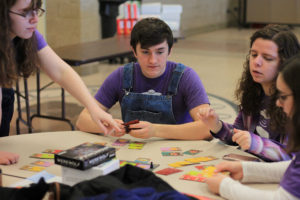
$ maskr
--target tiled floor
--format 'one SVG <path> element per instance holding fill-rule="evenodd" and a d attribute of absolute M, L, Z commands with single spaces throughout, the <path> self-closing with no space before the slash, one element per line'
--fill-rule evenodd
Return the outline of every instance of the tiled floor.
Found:
<path fill-rule="evenodd" d="M 208 93 L 209 93 L 228 100 L 234 102 L 234 92 L 237 82 L 240 77 L 244 60 L 249 49 L 249 38 L 255 30 L 251 29 L 243 29 L 229 28 L 191 36 L 179 41 L 175 44 L 170 56 L 170 60 L 182 63 L 193 68 L 199 75 Z M 90 64 L 75 68 L 91 91 L 94 94 L 105 78 L 121 64 L 109 64 L 105 62 Z M 43 113 L 59 114 L 59 101 L 60 91 L 58 86 L 55 84 L 48 89 L 42 92 L 42 103 Z M 64 130 L 70 130 L 69 125 L 63 122 L 59 122 L 45 119 L 34 118 L 33 123 L 34 132 Z M 67 117 L 74 122 L 82 108 L 68 93 L 66 98 L 67 110 Z M 29 78 L 29 84 L 31 99 L 32 112 L 35 112 L 36 99 L 35 98 L 35 77 Z M 49 82 L 49 78 L 42 74 L 41 78 L 42 86 Z M 112 111 L 113 116 L 120 117 L 119 109 L 117 105 Z M 11 135 L 16 133 L 15 125 L 15 121 L 12 121 Z M 300 33 L 300 29 L 295 27 L 294 31 L 299 38 Z M 23 127 L 21 133 L 26 133 L 27 129 Z"/>

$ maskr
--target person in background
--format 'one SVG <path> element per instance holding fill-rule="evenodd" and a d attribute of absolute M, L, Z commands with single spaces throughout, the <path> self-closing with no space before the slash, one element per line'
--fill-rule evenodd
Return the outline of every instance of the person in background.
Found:
<path fill-rule="evenodd" d="M 275 104 L 276 100 L 271 97 L 275 95 L 275 82 L 279 70 L 279 66 L 287 59 L 300 52 L 300 48 L 299 43 L 296 37 L 288 27 L 283 25 L 267 25 L 267 26 L 255 32 L 250 39 L 250 50 L 244 65 L 244 71 L 237 89 L 235 93 L 237 98 L 240 102 L 240 111 L 233 125 L 221 121 L 218 116 L 212 108 L 199 109 L 198 115 L 209 128 L 213 136 L 223 141 L 227 144 L 240 146 L 240 148 L 259 157 L 265 161 L 279 161 L 291 159 L 290 155 L 284 150 L 287 138 L 284 136 L 286 131 L 283 126 L 285 120 L 285 116 L 281 109 L 276 108 Z"/>
<path fill-rule="evenodd" d="M 0 114 L 1 123 L 0 132 L 0 136 L 8 136 L 10 123 L 13 114 L 14 106 L 14 91 L 12 88 L 14 81 L 20 76 L 26 78 L 34 72 L 38 67 L 46 72 L 49 77 L 64 88 L 87 108 L 96 124 L 106 133 L 115 129 L 120 132 L 117 122 L 112 119 L 111 115 L 103 111 L 97 104 L 95 100 L 91 95 L 81 79 L 75 71 L 59 57 L 55 53 L 47 44 L 42 36 L 36 29 L 38 21 L 38 17 L 44 13 L 41 0 L 1 0 L 0 3 L 0 88 L 0 103 L 1 101 Z M 18 160 L 18 155 L 2 152 L 0 154 L 0 164 L 7 163 L 5 160 L 9 160 L 12 164 Z"/>
<path fill-rule="evenodd" d="M 217 172 L 226 171 L 230 172 L 230 178 L 222 175 L 217 175 L 211 178 L 206 179 L 206 183 L 210 191 L 218 194 L 227 199 L 241 199 L 245 200 L 260 199 L 300 199 L 300 116 L 300 56 L 299 54 L 284 63 L 276 81 L 277 93 L 277 106 L 281 108 L 288 118 L 289 135 L 287 147 L 287 152 L 293 153 L 294 155 L 292 160 L 273 163 L 245 162 L 223 162 L 216 166 Z M 278 190 L 261 190 L 242 185 L 239 181 L 245 182 L 266 183 L 280 182 Z"/>
<path fill-rule="evenodd" d="M 130 63 L 117 69 L 107 77 L 95 96 L 98 101 L 99 107 L 107 111 L 118 101 L 121 105 L 122 119 L 119 124 L 133 120 L 138 119 L 140 123 L 132 124 L 127 128 L 131 136 L 139 138 L 147 138 L 156 137 L 172 139 L 207 139 L 211 137 L 207 127 L 201 121 L 197 120 L 196 114 L 199 109 L 209 107 L 209 101 L 202 83 L 195 71 L 191 68 L 179 63 L 168 61 L 168 56 L 170 55 L 173 43 L 173 37 L 172 32 L 168 25 L 160 19 L 154 18 L 145 18 L 138 22 L 132 29 L 130 45 L 138 63 Z M 79 130 L 94 133 L 101 133 L 103 130 L 95 125 L 86 109 L 84 109 L 79 116 L 76 125 Z M 114 133 L 114 136 L 121 136 L 125 134 L 125 128 L 123 131 Z"/>

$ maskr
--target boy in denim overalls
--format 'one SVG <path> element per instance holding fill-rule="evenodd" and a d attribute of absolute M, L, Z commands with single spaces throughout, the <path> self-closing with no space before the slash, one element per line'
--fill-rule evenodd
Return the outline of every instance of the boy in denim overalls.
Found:
<path fill-rule="evenodd" d="M 202 83 L 196 72 L 191 68 L 187 67 L 182 64 L 169 61 L 166 60 L 170 54 L 173 43 L 173 37 L 172 32 L 167 24 L 161 20 L 156 18 L 145 18 L 138 22 L 134 27 L 131 33 L 131 39 L 130 44 L 137 61 L 136 63 L 130 63 L 117 69 L 108 76 L 98 91 L 95 97 L 98 102 L 100 107 L 107 111 L 119 100 L 122 113 L 122 120 L 116 120 L 121 124 L 135 119 L 139 119 L 139 123 L 130 125 L 131 130 L 129 134 L 134 137 L 141 138 L 159 137 L 173 139 L 206 139 L 211 137 L 207 128 L 201 121 L 197 120 L 196 114 L 199 108 L 208 107 L 209 101 Z M 77 120 L 77 127 L 83 131 L 97 133 L 103 133 L 91 119 L 89 113 L 84 109 Z M 125 134 L 125 128 L 123 132 L 113 132 L 112 135 L 119 137 Z"/>

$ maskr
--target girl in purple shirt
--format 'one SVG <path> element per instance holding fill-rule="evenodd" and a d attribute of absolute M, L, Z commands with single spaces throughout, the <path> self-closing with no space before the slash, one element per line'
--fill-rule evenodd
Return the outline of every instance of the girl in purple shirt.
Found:
<path fill-rule="evenodd" d="M 9 136 L 9 126 L 13 112 L 14 96 L 14 92 L 12 86 L 19 76 L 26 78 L 34 72 L 38 67 L 44 70 L 49 77 L 59 84 L 84 105 L 89 111 L 94 121 L 107 133 L 109 129 L 115 129 L 121 131 L 117 123 L 112 119 L 111 115 L 105 112 L 99 107 L 94 99 L 91 95 L 81 79 L 75 71 L 59 57 L 55 53 L 47 44 L 39 32 L 36 31 L 38 21 L 38 17 L 44 13 L 41 0 L 0 0 L 0 28 L 1 32 L 0 37 L 0 121 L 0 136 Z M 18 159 L 18 155 L 6 152 L 0 152 L 0 164 L 9 164 L 16 163 Z M 103 124 L 105 121 L 105 127 Z"/>
<path fill-rule="evenodd" d="M 221 175 L 217 175 L 206 180 L 209 190 L 222 196 L 227 199 L 241 199 L 245 200 L 260 199 L 300 199 L 300 118 L 300 65 L 300 55 L 296 55 L 283 64 L 276 82 L 277 92 L 277 106 L 281 108 L 287 116 L 290 133 L 287 148 L 287 152 L 294 153 L 292 160 L 273 163 L 243 162 L 223 162 L 216 166 L 218 172 L 225 171 L 229 171 L 231 178 Z M 268 182 L 272 183 L 276 182 L 280 182 L 278 190 L 259 190 L 242 185 L 239 181 L 246 182 L 264 183 Z"/>
<path fill-rule="evenodd" d="M 295 35 L 291 32 L 287 26 L 279 25 L 269 25 L 255 32 L 250 39 L 250 50 L 244 65 L 244 71 L 238 87 L 235 93 L 237 98 L 240 102 L 240 112 L 234 123 L 230 124 L 220 121 L 213 109 L 209 108 L 199 110 L 199 116 L 210 129 L 213 136 L 223 141 L 227 144 L 234 145 L 239 145 L 242 149 L 259 157 L 265 161 L 276 161 L 289 160 L 292 158 L 284 150 L 286 138 L 284 137 L 285 131 L 283 126 L 285 119 L 284 115 L 280 109 L 276 108 L 275 103 L 275 90 L 274 85 L 279 69 L 280 64 L 287 59 L 300 52 L 300 48 L 299 43 Z"/>

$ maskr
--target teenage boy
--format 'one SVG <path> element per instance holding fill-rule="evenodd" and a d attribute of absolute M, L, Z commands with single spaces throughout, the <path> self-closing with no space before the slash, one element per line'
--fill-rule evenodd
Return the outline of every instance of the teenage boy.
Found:
<path fill-rule="evenodd" d="M 209 107 L 209 101 L 201 80 L 194 70 L 181 64 L 167 61 L 170 54 L 173 43 L 173 37 L 172 32 L 167 24 L 161 20 L 156 18 L 145 18 L 138 22 L 134 27 L 131 33 L 131 39 L 130 44 L 138 63 L 130 63 L 117 69 L 107 77 L 95 96 L 101 108 L 107 111 L 119 100 L 122 114 L 122 120 L 116 120 L 121 124 L 133 120 L 138 119 L 139 123 L 133 124 L 126 129 L 132 137 L 143 138 L 158 137 L 172 139 L 187 139 L 185 140 L 207 139 L 211 137 L 208 128 L 198 118 L 196 114 L 200 108 Z M 86 109 L 84 109 L 80 115 L 76 125 L 79 130 L 87 132 L 98 133 L 104 132 L 94 123 Z M 121 132 L 111 134 L 115 136 L 121 136 L 125 134 L 125 129 Z"/>

